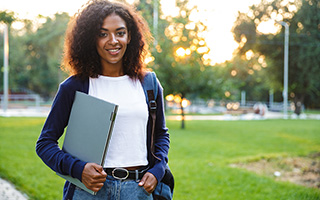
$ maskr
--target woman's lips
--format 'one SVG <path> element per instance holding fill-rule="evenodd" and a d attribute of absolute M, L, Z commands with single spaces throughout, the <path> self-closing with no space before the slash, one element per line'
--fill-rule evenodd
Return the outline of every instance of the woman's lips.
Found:
<path fill-rule="evenodd" d="M 120 52 L 121 48 L 117 48 L 115 49 L 107 49 L 108 52 L 112 54 L 116 54 Z"/>

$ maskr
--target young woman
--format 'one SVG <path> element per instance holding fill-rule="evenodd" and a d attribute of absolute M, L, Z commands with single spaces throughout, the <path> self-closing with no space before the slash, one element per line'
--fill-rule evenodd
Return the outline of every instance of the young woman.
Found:
<path fill-rule="evenodd" d="M 36 145 L 36 151 L 40 158 L 53 170 L 61 174 L 69 175 L 78 179 L 88 188 L 98 193 L 94 196 L 66 182 L 64 189 L 64 199 L 142 199 L 153 199 L 151 194 L 164 175 L 169 147 L 169 136 L 165 123 L 163 104 L 163 95 L 161 87 L 158 83 L 157 106 L 154 138 L 151 142 L 151 133 L 150 118 L 144 92 L 141 84 L 147 72 L 143 63 L 143 57 L 147 50 L 147 39 L 151 37 L 149 30 L 143 19 L 129 6 L 104 0 L 92 0 L 70 21 L 66 37 L 63 67 L 70 72 L 70 77 L 61 83 L 48 116 Z M 119 108 L 108 150 L 104 166 L 93 163 L 87 163 L 73 157 L 59 148 L 57 141 L 62 135 L 67 125 L 76 90 L 80 91 L 119 105 Z M 134 176 L 122 177 L 121 172 L 132 174 Z M 120 173 L 111 173 L 118 170 Z"/>

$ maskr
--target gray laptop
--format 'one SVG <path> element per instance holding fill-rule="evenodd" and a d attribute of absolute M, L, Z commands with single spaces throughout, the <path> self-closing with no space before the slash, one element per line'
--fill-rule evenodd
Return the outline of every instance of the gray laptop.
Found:
<path fill-rule="evenodd" d="M 68 124 L 62 150 L 83 161 L 96 163 L 103 166 L 108 146 L 112 133 L 114 123 L 118 108 L 118 105 L 111 103 L 77 91 L 75 95 L 75 99 L 72 108 Z M 81 181 L 68 175 L 64 175 L 57 173 L 58 175 L 84 190 L 94 195 L 96 193 L 85 187 L 85 186 Z"/>

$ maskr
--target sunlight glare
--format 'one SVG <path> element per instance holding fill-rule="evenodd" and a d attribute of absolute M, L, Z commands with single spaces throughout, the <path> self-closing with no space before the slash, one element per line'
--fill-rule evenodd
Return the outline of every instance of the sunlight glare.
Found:
<path fill-rule="evenodd" d="M 149 55 L 145 58 L 144 63 L 147 64 L 154 61 L 155 59 L 153 56 Z"/>
<path fill-rule="evenodd" d="M 264 63 L 265 57 L 264 55 L 260 55 L 258 59 L 258 61 L 260 64 Z"/>
<path fill-rule="evenodd" d="M 176 55 L 180 57 L 184 57 L 186 54 L 186 52 L 184 48 L 181 47 L 176 50 Z"/>
<path fill-rule="evenodd" d="M 188 30 L 194 30 L 196 26 L 197 25 L 193 22 L 188 22 L 190 23 L 186 24 L 185 28 Z"/>
<path fill-rule="evenodd" d="M 127 3 L 132 5 L 132 4 L 136 2 L 136 0 L 126 0 Z"/>
<path fill-rule="evenodd" d="M 190 55 L 191 53 L 191 49 L 189 48 L 187 49 L 186 49 L 185 53 L 186 55 Z"/>
<path fill-rule="evenodd" d="M 174 99 L 174 95 L 172 94 L 168 95 L 164 98 L 168 101 L 173 101 Z"/>
<path fill-rule="evenodd" d="M 174 98 L 174 102 L 176 103 L 180 103 L 181 101 L 182 100 L 180 95 L 175 95 Z"/>
<path fill-rule="evenodd" d="M 181 105 L 184 109 L 185 108 L 190 105 L 190 101 L 186 99 L 183 99 L 181 103 Z"/>
<path fill-rule="evenodd" d="M 233 77 L 237 75 L 237 71 L 236 70 L 232 70 L 231 72 L 231 76 L 233 76 Z"/>
<path fill-rule="evenodd" d="M 252 50 L 248 50 L 245 54 L 246 55 L 246 59 L 249 60 L 251 60 L 254 56 L 254 52 Z"/>
<path fill-rule="evenodd" d="M 206 47 L 199 47 L 197 50 L 198 53 L 201 54 L 208 53 L 209 51 L 208 47 L 204 46 Z"/>
<path fill-rule="evenodd" d="M 199 45 L 202 45 L 200 46 L 205 45 L 205 41 L 204 40 L 200 40 L 202 41 L 199 41 Z"/>
<path fill-rule="evenodd" d="M 267 34 L 275 34 L 279 32 L 279 27 L 277 26 L 276 25 L 274 20 L 267 20 L 269 21 L 264 21 L 259 24 L 257 28 L 257 29 L 260 33 Z"/>

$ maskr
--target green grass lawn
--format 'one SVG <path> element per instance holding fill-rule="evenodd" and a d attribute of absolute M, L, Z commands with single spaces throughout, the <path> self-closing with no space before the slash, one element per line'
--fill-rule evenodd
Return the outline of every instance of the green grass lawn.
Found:
<path fill-rule="evenodd" d="M 313 200 L 320 199 L 320 190 L 296 185 L 291 183 L 275 181 L 274 179 L 241 169 L 229 167 L 229 165 L 240 161 L 255 160 L 263 158 L 285 156 L 303 156 L 315 152 L 320 152 L 320 121 L 314 120 L 266 120 L 262 121 L 187 121 L 185 130 L 180 129 L 180 121 L 167 121 L 171 136 L 171 147 L 169 155 L 169 164 L 175 176 L 176 185 L 174 196 L 174 200 L 192 200 L 196 199 L 203 200 L 211 199 L 232 200 L 243 199 L 254 200 L 268 199 Z M 0 176 L 11 181 L 21 190 L 28 194 L 31 199 L 61 199 L 64 181 L 46 166 L 37 156 L 35 152 L 35 144 L 45 119 L 41 118 L 0 118 Z"/>

